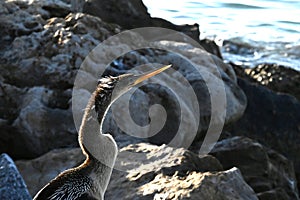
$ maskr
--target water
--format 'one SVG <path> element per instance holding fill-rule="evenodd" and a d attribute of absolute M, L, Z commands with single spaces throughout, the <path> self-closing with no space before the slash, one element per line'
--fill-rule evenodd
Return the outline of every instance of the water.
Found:
<path fill-rule="evenodd" d="M 241 53 L 232 51 L 227 48 L 222 48 L 222 53 L 224 58 L 233 62 L 249 66 L 254 66 L 260 63 L 275 63 L 290 67 L 300 71 L 300 0 L 281 0 L 277 1 L 265 0 L 234 0 L 230 1 L 224 0 L 203 0 L 199 1 L 187 0 L 176 1 L 172 0 L 143 0 L 151 16 L 163 18 L 175 24 L 191 24 L 198 23 L 200 26 L 200 38 L 212 38 L 221 43 L 226 40 L 249 47 L 250 51 Z"/>

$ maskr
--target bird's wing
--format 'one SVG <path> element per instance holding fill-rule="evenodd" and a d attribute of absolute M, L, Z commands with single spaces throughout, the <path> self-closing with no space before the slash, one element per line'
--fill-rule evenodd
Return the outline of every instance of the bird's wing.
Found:
<path fill-rule="evenodd" d="M 33 200 L 79 200 L 84 199 L 89 200 L 93 200 L 98 199 L 90 196 L 89 193 L 93 183 L 91 179 L 89 177 L 85 176 L 72 175 L 70 176 L 60 176 L 53 180 L 37 193 Z"/>

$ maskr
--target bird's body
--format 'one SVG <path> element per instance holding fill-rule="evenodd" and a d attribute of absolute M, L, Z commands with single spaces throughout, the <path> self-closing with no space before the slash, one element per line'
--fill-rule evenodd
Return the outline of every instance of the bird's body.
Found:
<path fill-rule="evenodd" d="M 67 200 L 75 200 L 73 199 L 79 200 L 84 199 L 89 200 L 96 199 L 100 199 L 104 198 L 98 195 L 102 193 L 99 191 L 92 191 L 92 186 L 95 185 L 91 176 L 93 173 L 93 169 L 91 165 L 85 164 L 84 166 L 80 166 L 76 168 L 68 170 L 64 172 L 57 177 L 44 187 L 37 195 L 34 199 L 42 199 L 57 200 L 62 199 Z"/>
<path fill-rule="evenodd" d="M 160 69 L 144 75 L 136 76 L 131 74 L 121 75 L 117 77 L 107 77 L 100 80 L 96 89 L 93 93 L 87 105 L 82 121 L 79 132 L 79 144 L 86 158 L 83 164 L 77 167 L 65 171 L 60 174 L 37 193 L 33 200 L 103 200 L 104 196 L 112 171 L 117 155 L 118 150 L 115 142 L 111 135 L 102 133 L 102 125 L 106 114 L 111 104 L 123 94 L 139 83 L 161 72 L 170 67 L 169 65 Z"/>

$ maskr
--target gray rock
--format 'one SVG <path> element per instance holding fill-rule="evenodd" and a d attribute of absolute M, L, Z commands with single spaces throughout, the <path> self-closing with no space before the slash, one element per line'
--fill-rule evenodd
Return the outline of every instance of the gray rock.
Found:
<path fill-rule="evenodd" d="M 281 65 L 275 64 L 260 64 L 252 68 L 247 68 L 236 65 L 233 65 L 238 77 L 242 78 L 250 82 L 262 85 L 278 93 L 283 93 L 291 95 L 295 97 L 300 101 L 300 75 L 299 71 Z"/>
<path fill-rule="evenodd" d="M 262 192 L 257 194 L 259 198 L 259 199 L 266 200 L 275 200 L 290 199 L 290 198 L 282 188 L 275 188 L 277 189 L 266 191 L 267 192 Z"/>
<path fill-rule="evenodd" d="M 159 147 L 152 145 L 141 143 L 134 145 L 130 145 L 121 149 L 116 164 L 116 169 L 122 169 L 122 171 L 115 170 L 114 172 L 106 194 L 106 198 L 111 199 L 117 199 L 121 196 L 126 199 L 192 199 L 258 199 L 253 191 L 244 181 L 240 173 L 236 168 L 228 171 L 222 171 L 222 167 L 214 157 L 208 156 L 199 157 L 188 150 L 180 149 L 176 149 L 163 145 Z"/>
<path fill-rule="evenodd" d="M 233 200 L 237 199 L 256 200 L 257 198 L 254 192 L 244 181 L 238 169 L 234 168 L 227 171 L 222 171 L 222 167 L 217 159 L 211 156 L 199 156 L 189 151 L 182 148 L 176 149 L 163 145 L 159 147 L 157 146 L 143 143 L 133 145 L 129 145 L 121 148 L 116 163 L 105 197 L 108 199 L 154 199 L 158 198 L 171 199 L 210 199 L 214 200 L 223 199 Z M 38 191 L 41 187 L 60 172 L 70 167 L 78 165 L 83 158 L 80 149 L 64 149 L 50 152 L 41 157 L 30 161 L 18 161 L 17 164 L 26 181 L 32 195 Z"/>
<path fill-rule="evenodd" d="M 136 199 L 149 200 L 156 199 L 177 200 L 181 199 L 204 200 L 258 200 L 256 195 L 249 185 L 246 184 L 240 172 L 237 168 L 232 168 L 231 170 L 216 172 L 206 172 L 202 173 L 193 171 L 183 176 L 174 175 L 172 176 L 168 176 L 160 173 L 154 175 L 153 180 L 148 181 L 143 179 L 137 181 L 125 182 L 123 177 L 127 174 L 117 177 L 120 179 L 112 179 L 110 185 L 110 190 L 108 190 L 106 195 L 107 199 L 117 199 L 121 196 L 125 199 L 131 199 L 138 200 Z M 128 178 L 132 178 L 130 174 Z"/>
<path fill-rule="evenodd" d="M 213 155 L 220 160 L 225 169 L 229 169 L 234 166 L 240 169 L 246 182 L 253 188 L 256 193 L 258 193 L 261 200 L 269 199 L 270 196 L 286 196 L 290 199 L 297 200 L 299 199 L 297 187 L 297 182 L 292 162 L 288 160 L 283 156 L 272 150 L 266 148 L 260 144 L 248 138 L 240 137 L 234 137 L 232 138 L 223 140 L 217 143 L 211 153 Z"/>
<path fill-rule="evenodd" d="M 77 166 L 83 162 L 84 156 L 79 148 L 72 149 L 59 149 L 53 150 L 47 153 L 42 156 L 32 160 L 20 160 L 16 161 L 16 165 L 23 176 L 24 180 L 28 186 L 28 189 L 31 195 L 33 196 L 45 185 L 52 179 L 58 175 L 61 172 L 67 169 Z"/>
<path fill-rule="evenodd" d="M 20 136 L 25 143 L 21 144 L 16 143 L 18 144 L 17 148 L 20 150 L 23 144 L 23 149 L 27 148 L 27 154 L 39 155 L 52 149 L 64 146 L 74 146 L 77 141 L 77 132 L 74 126 L 70 110 L 66 109 L 54 108 L 49 105 L 54 92 L 43 87 L 33 87 L 27 91 L 26 95 L 23 96 L 22 103 L 20 106 L 20 110 L 19 115 L 14 121 L 15 122 L 11 125 L 20 131 Z M 60 138 L 59 140 L 56 138 Z"/>
<path fill-rule="evenodd" d="M 227 127 L 227 131 L 234 135 L 244 136 L 252 138 L 260 142 L 260 143 L 273 149 L 284 155 L 293 162 L 298 182 L 300 179 L 300 170 L 299 147 L 300 140 L 299 136 L 300 132 L 300 102 L 293 96 L 285 94 L 276 93 L 263 86 L 249 82 L 239 78 L 239 84 L 247 96 L 248 104 L 243 117 L 231 126 Z"/>
<path fill-rule="evenodd" d="M 130 29 L 142 27 L 161 27 L 178 31 L 183 33 L 189 36 L 195 40 L 195 41 L 199 41 L 199 37 L 200 33 L 198 24 L 188 25 L 175 25 L 168 21 L 161 18 L 152 18 L 148 12 L 146 7 L 141 0 L 137 0 L 90 0 L 84 2 L 83 8 L 83 12 L 99 17 L 105 21 L 118 24 L 126 29 Z M 158 33 L 151 33 L 152 38 L 155 35 L 159 37 L 161 33 L 157 32 Z"/>
<path fill-rule="evenodd" d="M 104 39 L 119 32 L 119 26 L 106 23 L 96 17 L 80 13 L 71 14 L 69 2 L 59 1 L 32 1 L 0 1 L 0 32 L 1 36 L 0 61 L 0 103 L 0 131 L 1 135 L 0 142 L 0 152 L 9 152 L 13 158 L 30 158 L 38 156 L 54 148 L 73 146 L 78 145 L 77 138 L 77 132 L 73 124 L 70 102 L 73 83 L 77 70 L 87 54 Z"/>
<path fill-rule="evenodd" d="M 5 200 L 31 200 L 31 198 L 28 191 L 25 183 L 17 169 L 12 159 L 6 154 L 1 154 L 0 157 L 0 199 Z"/>

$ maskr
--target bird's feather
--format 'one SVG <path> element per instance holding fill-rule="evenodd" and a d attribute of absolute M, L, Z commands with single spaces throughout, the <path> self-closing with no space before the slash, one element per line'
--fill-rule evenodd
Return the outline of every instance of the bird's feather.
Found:
<path fill-rule="evenodd" d="M 61 174 L 45 186 L 34 198 L 34 200 L 79 200 L 84 198 L 85 199 L 96 199 L 98 198 L 91 197 L 90 192 L 93 182 L 91 178 L 81 173 L 80 170 L 73 169 L 65 172 Z"/>

